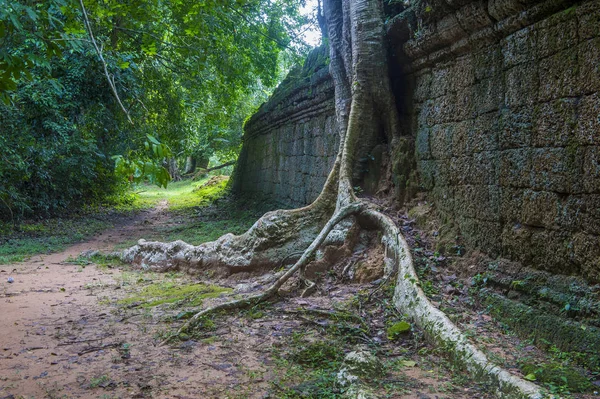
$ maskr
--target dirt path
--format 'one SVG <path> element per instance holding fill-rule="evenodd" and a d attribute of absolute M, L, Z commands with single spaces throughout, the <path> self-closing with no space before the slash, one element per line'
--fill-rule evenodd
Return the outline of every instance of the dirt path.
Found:
<path fill-rule="evenodd" d="M 325 285 L 325 294 L 306 299 L 292 298 L 272 307 L 263 314 L 237 314 L 222 318 L 206 334 L 170 347 L 157 346 L 165 332 L 177 328 L 170 322 L 178 309 L 166 308 L 149 309 L 138 306 L 122 306 L 118 301 L 152 283 L 168 281 L 178 284 L 188 284 L 198 282 L 191 276 L 157 274 L 72 263 L 82 251 L 109 250 L 119 243 L 137 238 L 170 221 L 166 201 L 155 209 L 122 221 L 120 225 L 86 242 L 75 245 L 60 253 L 33 257 L 29 261 L 0 267 L 0 313 L 2 317 L 0 332 L 0 399 L 17 398 L 242 398 L 314 397 L 316 396 L 284 396 L 284 389 L 276 381 L 283 381 L 289 370 L 284 365 L 290 340 L 319 335 L 329 322 L 297 317 L 298 309 L 329 309 L 351 300 L 363 287 L 359 285 Z M 408 368 L 389 379 L 388 398 L 468 398 L 482 397 L 480 393 L 455 385 L 446 371 L 438 369 L 429 360 L 429 366 L 421 368 L 408 363 Z M 253 280 L 238 279 L 218 282 L 233 288 L 247 287 Z M 389 350 L 393 359 L 401 359 L 408 351 L 400 346 Z M 310 375 L 300 371 L 288 380 L 300 383 Z M 7 283 L 8 276 L 14 277 L 14 284 Z"/>

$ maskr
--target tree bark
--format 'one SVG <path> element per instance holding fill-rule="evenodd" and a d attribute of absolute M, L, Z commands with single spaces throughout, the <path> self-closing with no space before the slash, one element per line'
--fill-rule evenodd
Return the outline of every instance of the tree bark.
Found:
<path fill-rule="evenodd" d="M 187 157 L 186 158 L 186 162 L 184 174 L 185 175 L 194 173 L 196 169 L 196 158 L 193 156 L 189 156 Z"/>

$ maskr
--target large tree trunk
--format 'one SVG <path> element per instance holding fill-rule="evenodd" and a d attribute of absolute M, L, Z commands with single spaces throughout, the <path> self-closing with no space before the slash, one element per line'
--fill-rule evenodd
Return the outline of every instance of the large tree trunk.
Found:
<path fill-rule="evenodd" d="M 496 386 L 503 398 L 538 398 L 542 396 L 538 387 L 492 364 L 461 332 L 445 315 L 431 304 L 421 289 L 413 265 L 409 247 L 392 220 L 380 212 L 372 205 L 354 196 L 353 183 L 357 179 L 356 160 L 363 144 L 375 141 L 383 134 L 392 147 L 398 134 L 399 122 L 389 80 L 383 20 L 382 3 L 378 0 L 330 0 L 324 2 L 323 8 L 330 38 L 330 71 L 335 84 L 336 112 L 341 139 L 337 159 L 321 194 L 313 204 L 296 210 L 280 210 L 268 213 L 258 220 L 249 231 L 240 236 L 227 235 L 214 242 L 193 246 L 180 241 L 168 244 L 143 242 L 123 253 L 123 259 L 161 270 L 176 268 L 190 270 L 213 268 L 225 274 L 256 269 L 277 268 L 285 259 L 296 259 L 295 263 L 279 280 L 263 293 L 220 305 L 200 312 L 194 319 L 211 311 L 246 306 L 271 298 L 288 278 L 296 271 L 302 272 L 306 262 L 318 247 L 343 238 L 346 230 L 339 223 L 353 217 L 356 223 L 381 230 L 383 234 L 382 241 L 386 251 L 387 278 L 397 271 L 397 281 L 394 302 L 400 312 L 409 315 L 434 343 L 442 345 L 462 364 L 472 372 Z"/>
<path fill-rule="evenodd" d="M 187 156 L 186 159 L 185 167 L 184 171 L 184 175 L 186 175 L 194 173 L 196 169 L 196 158 L 193 156 Z"/>

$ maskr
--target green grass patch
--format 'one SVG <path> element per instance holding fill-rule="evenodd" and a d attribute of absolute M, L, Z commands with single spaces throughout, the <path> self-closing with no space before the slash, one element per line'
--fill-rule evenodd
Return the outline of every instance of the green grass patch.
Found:
<path fill-rule="evenodd" d="M 182 284 L 172 281 L 153 283 L 146 286 L 137 293 L 129 297 L 119 300 L 118 304 L 125 306 L 137 305 L 143 308 L 149 308 L 164 304 L 178 304 L 178 306 L 185 306 L 196 307 L 201 305 L 204 299 L 217 297 L 221 295 L 233 291 L 229 288 L 221 287 L 215 285 L 197 284 Z"/>
<path fill-rule="evenodd" d="M 316 369 L 328 369 L 333 370 L 337 369 L 343 360 L 344 356 L 343 348 L 341 348 L 339 344 L 334 341 L 327 340 L 310 343 L 294 348 L 290 354 L 289 357 L 291 361 L 304 367 Z"/>
<path fill-rule="evenodd" d="M 170 210 L 185 210 L 191 208 L 204 206 L 208 205 L 225 194 L 228 180 L 227 176 L 217 176 L 210 178 L 205 178 L 198 181 L 186 180 L 170 183 L 167 188 L 163 188 L 152 185 L 143 185 L 138 188 L 135 195 L 132 199 L 121 206 L 122 209 L 145 209 L 155 207 L 162 201 L 167 201 Z"/>
<path fill-rule="evenodd" d="M 23 223 L 19 227 L 19 231 L 15 231 L 5 226 L 0 231 L 8 238 L 0 239 L 0 264 L 8 264 L 23 261 L 34 255 L 41 254 L 47 254 L 63 250 L 68 246 L 81 241 L 112 226 L 110 222 L 90 217 L 80 217 L 69 219 L 51 219 L 40 222 Z"/>

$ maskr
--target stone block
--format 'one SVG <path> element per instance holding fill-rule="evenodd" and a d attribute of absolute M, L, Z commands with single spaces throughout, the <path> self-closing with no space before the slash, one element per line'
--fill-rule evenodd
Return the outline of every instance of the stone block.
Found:
<path fill-rule="evenodd" d="M 535 190 L 541 190 L 554 191 L 560 193 L 580 193 L 582 189 L 581 175 L 584 152 L 582 147 L 568 147 L 564 148 L 545 148 L 533 149 L 531 152 L 531 187 Z"/>
<path fill-rule="evenodd" d="M 578 233 L 573 236 L 573 250 L 575 262 L 580 266 L 580 274 L 585 278 L 592 282 L 600 282 L 600 237 L 597 235 L 593 235 L 582 233 Z"/>
<path fill-rule="evenodd" d="M 459 108 L 457 103 L 455 94 L 448 94 L 443 96 L 439 97 L 434 100 L 431 116 L 431 121 L 432 125 L 451 122 L 455 121 L 459 118 L 458 115 Z"/>
<path fill-rule="evenodd" d="M 582 97 L 578 105 L 578 114 L 579 116 L 577 128 L 577 141 L 581 144 L 587 144 L 600 145 L 600 95 L 597 93 L 589 96 Z"/>
<path fill-rule="evenodd" d="M 426 69 L 427 70 L 421 71 L 415 75 L 413 75 L 414 83 L 413 100 L 417 102 L 422 102 L 431 97 L 432 74 L 430 70 Z"/>
<path fill-rule="evenodd" d="M 453 124 L 439 124 L 434 126 L 431 130 L 429 139 L 431 151 L 433 158 L 438 159 L 447 159 L 452 157 L 452 140 L 454 128 Z"/>
<path fill-rule="evenodd" d="M 499 125 L 500 129 L 499 136 L 499 145 L 501 149 L 505 149 L 529 147 L 531 143 L 532 129 L 532 113 L 530 108 L 511 109 L 503 109 L 500 114 Z"/>
<path fill-rule="evenodd" d="M 579 87 L 580 93 L 587 94 L 600 91 L 600 37 L 585 41 L 578 46 L 579 78 Z"/>
<path fill-rule="evenodd" d="M 454 204 L 455 214 L 471 218 L 476 218 L 480 220 L 495 221 L 500 221 L 500 191 L 497 186 L 477 185 L 460 185 L 455 187 Z"/>
<path fill-rule="evenodd" d="M 503 68 L 503 57 L 500 46 L 493 45 L 477 52 L 473 56 L 474 71 L 473 71 L 476 81 L 480 81 L 486 79 L 501 75 Z"/>
<path fill-rule="evenodd" d="M 539 59 L 544 58 L 565 49 L 573 47 L 577 44 L 577 22 L 574 11 L 570 13 L 560 12 L 549 17 L 535 25 L 536 43 L 536 55 Z"/>
<path fill-rule="evenodd" d="M 496 151 L 499 147 L 499 120 L 497 112 L 493 112 L 481 115 L 474 119 L 473 129 L 470 133 L 469 138 L 469 146 L 470 152 L 475 153 L 485 151 Z"/>
<path fill-rule="evenodd" d="M 586 219 L 586 198 L 583 196 L 570 195 L 561 201 L 559 214 L 557 220 L 557 222 L 561 229 L 565 229 L 569 231 L 578 231 L 585 227 L 591 225 L 583 223 Z M 598 224 L 598 230 L 600 233 L 600 224 Z"/>
<path fill-rule="evenodd" d="M 322 135 L 317 135 L 317 136 L 313 138 L 312 143 L 313 149 L 312 147 L 311 154 L 313 156 L 320 156 L 329 155 L 326 146 L 326 141 Z"/>
<path fill-rule="evenodd" d="M 600 193 L 600 147 L 596 146 L 593 146 L 585 148 L 585 156 L 583 164 L 583 187 L 586 192 L 596 194 Z"/>
<path fill-rule="evenodd" d="M 575 9 L 578 22 L 578 34 L 580 39 L 587 39 L 600 36 L 600 29 L 598 28 L 600 25 L 600 5 L 598 0 L 590 1 L 564 11 L 565 12 L 571 12 Z"/>
<path fill-rule="evenodd" d="M 473 57 L 469 54 L 458 58 L 452 67 L 451 72 L 452 73 L 451 78 L 453 88 L 457 91 L 471 86 L 475 84 L 475 80 L 474 63 Z"/>
<path fill-rule="evenodd" d="M 522 2 L 515 0 L 488 0 L 488 11 L 491 17 L 497 21 L 502 21 L 511 16 L 517 14 L 525 8 L 525 6 Z"/>
<path fill-rule="evenodd" d="M 516 66 L 506 71 L 505 76 L 506 81 L 505 84 L 506 89 L 504 103 L 509 107 L 515 108 L 525 106 L 532 106 L 537 100 L 539 87 L 538 64 L 534 62 L 528 62 Z"/>
<path fill-rule="evenodd" d="M 585 211 L 578 214 L 583 220 L 581 224 L 583 228 L 581 229 L 586 233 L 596 235 L 600 235 L 600 194 L 591 194 L 589 195 L 585 195 L 581 201 L 582 203 L 582 207 Z"/>
<path fill-rule="evenodd" d="M 476 104 L 478 114 L 483 114 L 498 110 L 504 104 L 504 80 L 502 75 L 495 75 L 491 77 L 483 79 L 474 86 L 474 98 L 473 103 Z"/>
<path fill-rule="evenodd" d="M 461 89 L 452 96 L 452 101 L 454 102 L 454 106 L 452 109 L 452 114 L 448 116 L 448 120 L 453 121 L 459 121 L 472 118 L 477 115 L 477 108 L 475 102 L 475 92 L 474 87 L 467 88 Z"/>
<path fill-rule="evenodd" d="M 559 274 L 572 274 L 576 273 L 573 261 L 573 242 L 571 234 L 565 231 L 556 231 L 544 229 L 537 229 L 532 231 L 530 243 L 531 258 L 531 262 L 536 265 L 536 268 Z"/>
<path fill-rule="evenodd" d="M 513 187 L 526 188 L 530 186 L 532 161 L 530 149 L 525 148 L 521 149 L 513 149 L 501 151 L 499 158 L 499 181 L 501 186 L 506 187 Z"/>
<path fill-rule="evenodd" d="M 473 129 L 474 121 L 472 120 L 464 120 L 454 124 L 454 130 L 452 136 L 452 152 L 454 156 L 462 156 L 471 154 L 470 147 L 470 134 Z"/>
<path fill-rule="evenodd" d="M 534 124 L 531 145 L 537 147 L 566 146 L 574 139 L 577 125 L 577 99 L 559 99 L 559 100 L 543 103 L 536 106 L 534 113 Z"/>
<path fill-rule="evenodd" d="M 501 235 L 502 230 L 500 223 L 476 219 L 477 218 L 463 217 L 457 217 L 456 221 L 462 237 L 469 247 L 480 249 L 492 256 L 498 256 L 501 250 L 501 243 L 498 239 Z"/>
<path fill-rule="evenodd" d="M 579 78 L 578 73 L 578 52 L 577 48 L 572 48 L 562 51 L 539 61 L 539 79 L 540 83 L 538 100 L 543 102 L 564 97 L 574 96 L 578 94 L 578 83 Z"/>
<path fill-rule="evenodd" d="M 473 158 L 469 156 L 452 157 L 450 161 L 450 165 L 449 184 L 454 186 L 459 185 L 476 184 L 471 179 L 470 170 L 473 166 Z"/>
<path fill-rule="evenodd" d="M 531 254 L 530 247 L 532 229 L 525 226 L 517 222 L 509 223 L 504 224 L 501 234 L 501 242 L 502 250 L 501 248 L 502 255 L 510 259 L 521 262 L 524 264 L 530 264 L 532 256 Z"/>
<path fill-rule="evenodd" d="M 497 152 L 482 152 L 468 156 L 454 157 L 451 161 L 451 173 L 449 177 L 450 184 L 455 185 L 490 185 L 497 184 Z"/>
<path fill-rule="evenodd" d="M 415 111 L 417 115 L 416 121 L 419 128 L 426 127 L 431 127 L 436 124 L 435 119 L 434 121 L 435 115 L 435 104 L 433 100 L 426 100 L 420 107 L 415 107 Z"/>
<path fill-rule="evenodd" d="M 503 62 L 504 69 L 508 69 L 520 64 L 527 63 L 533 61 L 535 57 L 536 36 L 532 26 L 518 30 L 501 41 L 502 48 Z"/>
<path fill-rule="evenodd" d="M 457 18 L 463 29 L 470 34 L 478 32 L 485 27 L 493 25 L 492 19 L 490 17 L 487 10 L 487 3 L 480 1 L 472 2 L 470 1 L 457 12 Z"/>
<path fill-rule="evenodd" d="M 451 83 L 452 78 L 450 65 L 442 65 L 437 67 L 432 70 L 431 87 L 430 92 L 431 98 L 437 98 L 446 95 L 450 93 Z"/>
<path fill-rule="evenodd" d="M 419 182 L 422 189 L 429 191 L 434 187 L 436 183 L 435 179 L 437 166 L 437 162 L 434 160 L 420 160 L 418 162 Z"/>
<path fill-rule="evenodd" d="M 499 153 L 496 151 L 484 151 L 473 154 L 473 166 L 471 169 L 470 179 L 474 184 L 489 185 L 497 185 L 499 178 Z"/>
<path fill-rule="evenodd" d="M 454 173 L 454 169 L 452 165 L 452 161 L 451 157 L 446 159 L 441 159 L 437 160 L 437 169 L 434 176 L 436 186 L 440 186 L 443 187 L 452 185 L 456 183 L 456 177 Z"/>
<path fill-rule="evenodd" d="M 418 160 L 427 159 L 431 159 L 430 140 L 430 133 L 431 129 L 425 128 L 421 128 L 417 132 L 415 143 L 416 156 Z"/>
<path fill-rule="evenodd" d="M 561 204 L 557 194 L 552 192 L 542 191 L 525 190 L 522 199 L 522 223 L 532 226 L 550 228 L 558 228 L 558 218 L 561 207 Z"/>
<path fill-rule="evenodd" d="M 432 198 L 433 198 L 437 208 L 442 214 L 450 218 L 454 218 L 455 207 L 454 204 L 454 187 L 443 186 L 436 183 L 436 185 L 431 192 Z"/>
<path fill-rule="evenodd" d="M 523 194 L 524 190 L 507 187 L 502 187 L 500 195 L 500 211 L 501 219 L 509 223 L 520 223 L 522 219 L 522 214 Z"/>

